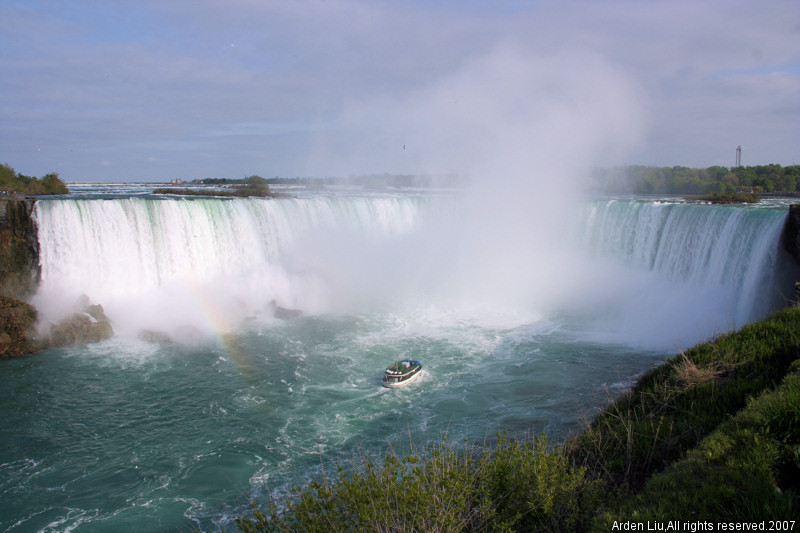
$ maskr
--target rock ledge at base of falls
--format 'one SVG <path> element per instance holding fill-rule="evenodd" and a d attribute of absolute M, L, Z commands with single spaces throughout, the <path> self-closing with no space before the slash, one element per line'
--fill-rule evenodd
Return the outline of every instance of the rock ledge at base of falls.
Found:
<path fill-rule="evenodd" d="M 105 314 L 101 305 L 91 305 L 86 297 L 78 311 L 57 323 L 39 327 L 40 333 L 33 343 L 40 349 L 53 348 L 98 341 L 110 338 L 114 333 L 113 329 Z"/>
<path fill-rule="evenodd" d="M 37 313 L 35 308 L 29 304 L 0 294 L 0 358 L 28 355 L 41 350 L 99 341 L 109 338 L 114 334 L 113 328 L 104 313 L 102 306 L 89 304 L 88 299 L 82 299 L 83 304 L 78 311 L 57 323 L 37 325 Z"/>
<path fill-rule="evenodd" d="M 35 198 L 26 198 L 22 195 L 6 195 L 0 199 L 0 358 L 27 355 L 40 350 L 102 340 L 113 335 L 113 330 L 100 305 L 90 305 L 88 297 L 82 297 L 76 305 L 77 312 L 56 324 L 37 324 L 37 310 L 26 301 L 35 293 L 40 278 L 38 234 L 34 215 Z"/>

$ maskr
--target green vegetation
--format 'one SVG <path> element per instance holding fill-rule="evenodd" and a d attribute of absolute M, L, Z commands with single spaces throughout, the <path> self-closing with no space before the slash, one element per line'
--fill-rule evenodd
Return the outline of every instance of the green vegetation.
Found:
<path fill-rule="evenodd" d="M 237 187 L 252 186 L 254 187 L 259 186 L 268 186 L 269 182 L 268 180 L 257 175 L 253 175 L 242 179 L 220 178 L 207 178 L 199 180 L 194 180 L 193 183 L 204 185 L 229 185 Z"/>
<path fill-rule="evenodd" d="M 296 488 L 289 500 L 236 521 L 243 531 L 611 531 L 615 523 L 676 520 L 729 522 L 796 519 L 800 514 L 800 308 L 786 308 L 761 321 L 688 350 L 643 376 L 631 391 L 602 411 L 582 434 L 560 446 L 549 447 L 544 437 L 510 440 L 502 435 L 494 445 L 451 447 L 446 442 L 418 453 L 413 447 L 405 458 L 391 452 L 379 464 L 363 456 L 347 469 L 340 467 L 334 478 Z"/>
<path fill-rule="evenodd" d="M 50 173 L 44 176 L 41 180 L 35 177 L 27 176 L 15 172 L 13 168 L 7 164 L 0 164 L 0 191 L 13 192 L 30 195 L 68 194 L 69 191 L 65 184 L 60 180 L 57 173 Z"/>
<path fill-rule="evenodd" d="M 169 188 L 159 188 L 154 190 L 154 194 L 167 194 L 187 196 L 236 197 L 249 197 L 253 196 L 260 197 L 268 197 L 272 195 L 268 189 L 264 190 L 241 188 L 237 188 L 229 190 L 207 189 Z"/>
<path fill-rule="evenodd" d="M 686 200 L 695 200 L 708 202 L 717 204 L 726 203 L 724 204 L 737 203 L 756 203 L 760 200 L 760 196 L 756 194 L 739 192 L 741 193 L 726 192 L 724 193 L 713 193 L 696 196 L 686 196 Z"/>
<path fill-rule="evenodd" d="M 746 407 L 735 416 L 723 422 L 682 459 L 651 478 L 635 499 L 602 517 L 609 527 L 616 520 L 633 518 L 638 521 L 664 521 L 687 515 L 689 509 L 697 517 L 707 517 L 729 522 L 751 522 L 799 519 L 800 504 L 800 402 L 800 361 L 796 360 L 778 389 L 764 391 L 759 396 L 751 398 Z"/>
<path fill-rule="evenodd" d="M 611 169 L 596 169 L 592 177 L 592 183 L 595 188 L 605 192 L 655 194 L 685 194 L 692 195 L 732 193 L 739 192 L 768 193 L 778 192 L 795 193 L 800 192 L 800 165 L 783 166 L 776 164 L 747 167 L 735 167 L 731 168 L 716 166 L 700 169 L 679 166 L 671 167 L 655 167 L 636 165 Z"/>
<path fill-rule="evenodd" d="M 494 446 L 471 447 L 459 452 L 445 442 L 418 454 L 414 448 L 406 457 L 388 454 L 380 466 L 364 456 L 362 462 L 354 462 L 349 469 L 338 468 L 335 480 L 325 480 L 297 489 L 282 512 L 273 504 L 267 512 L 255 510 L 252 518 L 239 519 L 237 523 L 242 531 L 463 531 L 476 530 L 503 531 L 571 531 L 591 518 L 586 512 L 599 497 L 599 484 L 588 479 L 584 468 L 574 468 L 561 448 L 549 450 L 544 436 L 534 440 L 512 441 L 502 436 Z"/>
<path fill-rule="evenodd" d="M 154 194 L 170 194 L 190 196 L 240 197 L 265 197 L 274 196 L 269 187 L 267 180 L 259 176 L 253 176 L 241 180 L 221 179 L 210 179 L 202 180 L 198 182 L 204 185 L 223 185 L 225 190 L 215 189 L 161 188 L 154 190 Z"/>

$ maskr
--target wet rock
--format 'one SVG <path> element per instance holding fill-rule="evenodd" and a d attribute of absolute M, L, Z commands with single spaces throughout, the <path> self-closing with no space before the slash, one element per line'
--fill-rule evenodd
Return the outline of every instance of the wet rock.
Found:
<path fill-rule="evenodd" d="M 34 326 L 36 319 L 36 310 L 27 303 L 5 296 L 0 295 L 0 357 L 13 357 L 30 353 L 35 350 L 32 341 L 34 334 Z"/>
<path fill-rule="evenodd" d="M 781 237 L 784 249 L 800 264 L 800 204 L 794 204 L 790 206 L 788 215 L 785 222 Z"/>
<path fill-rule="evenodd" d="M 40 327 L 41 333 L 37 340 L 38 348 L 43 349 L 61 347 L 91 342 L 95 342 L 109 338 L 114 334 L 113 328 L 107 318 L 101 305 L 97 304 L 91 305 L 87 296 L 82 296 L 78 301 L 78 307 L 79 311 L 55 324 L 51 324 Z"/>
<path fill-rule="evenodd" d="M 273 316 L 279 319 L 286 320 L 298 318 L 302 316 L 302 311 L 295 309 L 291 309 L 283 307 L 277 304 L 277 303 L 274 299 L 271 304 L 273 311 Z"/>
<path fill-rule="evenodd" d="M 138 338 L 146 342 L 155 343 L 166 343 L 172 341 L 168 334 L 160 331 L 148 330 L 143 330 L 138 334 Z"/>
<path fill-rule="evenodd" d="M 38 244 L 36 224 L 31 214 L 36 200 L 12 197 L 2 197 L 0 201 L 0 294 L 22 301 L 26 300 L 35 290 L 40 275 L 38 261 Z"/>

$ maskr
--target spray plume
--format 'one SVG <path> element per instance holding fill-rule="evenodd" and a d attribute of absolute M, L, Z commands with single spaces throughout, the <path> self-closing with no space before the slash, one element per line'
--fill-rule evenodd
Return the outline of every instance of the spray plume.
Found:
<path fill-rule="evenodd" d="M 545 57 L 506 42 L 481 57 L 473 58 L 428 85 L 403 94 L 384 95 L 348 106 L 338 121 L 340 135 L 321 138 L 311 167 L 324 168 L 398 169 L 435 175 L 455 172 L 469 178 L 470 187 L 463 192 L 456 210 L 445 212 L 441 218 L 431 217 L 413 240 L 383 259 L 384 268 L 365 273 L 355 266 L 341 270 L 356 273 L 349 286 L 355 286 L 383 272 L 401 271 L 432 284 L 419 290 L 429 295 L 432 291 L 449 300 L 471 301 L 480 306 L 541 305 L 567 283 L 562 279 L 574 264 L 574 251 L 568 249 L 585 178 L 593 165 L 618 159 L 640 137 L 643 121 L 636 85 L 597 54 L 579 51 Z M 390 286 L 411 289 L 400 280 L 390 280 Z M 358 138 L 357 143 L 347 144 L 334 140 Z M 361 261 L 373 265 L 380 260 L 365 260 Z"/>

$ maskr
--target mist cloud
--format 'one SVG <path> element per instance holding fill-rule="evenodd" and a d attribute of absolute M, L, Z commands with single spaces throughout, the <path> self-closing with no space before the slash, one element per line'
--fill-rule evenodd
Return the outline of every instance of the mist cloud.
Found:
<path fill-rule="evenodd" d="M 383 94 L 365 101 L 349 102 L 344 109 L 318 137 L 312 165 L 312 173 L 328 166 L 341 169 L 372 166 L 376 173 L 384 166 L 418 168 L 433 172 L 464 172 L 480 179 L 496 174 L 528 174 L 553 167 L 577 169 L 604 160 L 618 159 L 641 137 L 645 113 L 636 83 L 597 54 L 587 51 L 573 51 L 545 56 L 518 44 L 504 43 L 488 53 L 467 60 L 457 69 L 421 87 L 402 93 Z"/>

